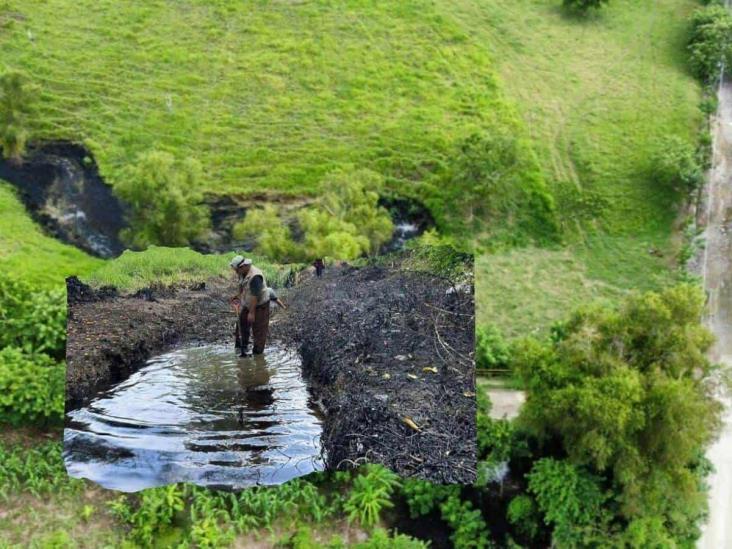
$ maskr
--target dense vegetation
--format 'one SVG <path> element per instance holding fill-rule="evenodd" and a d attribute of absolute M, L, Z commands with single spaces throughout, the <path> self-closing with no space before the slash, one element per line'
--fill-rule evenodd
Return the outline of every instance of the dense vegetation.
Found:
<path fill-rule="evenodd" d="M 402 510 L 443 526 L 455 547 L 481 547 L 493 544 L 658 547 L 692 545 L 705 512 L 705 479 L 709 466 L 702 454 L 718 423 L 718 410 L 709 393 L 708 334 L 699 323 L 703 299 L 692 286 L 670 286 L 687 275 L 676 270 L 679 251 L 671 238 L 678 204 L 702 183 L 710 142 L 698 133 L 714 107 L 703 87 L 713 83 L 732 57 L 731 16 L 714 2 L 700 9 L 697 0 L 673 0 L 650 9 L 641 1 L 565 2 L 582 8 L 606 3 L 590 17 L 568 17 L 559 0 L 354 2 L 247 3 L 193 1 L 134 4 L 82 1 L 72 11 L 64 0 L 0 2 L 0 38 L 4 64 L 0 84 L 0 139 L 4 155 L 20 161 L 29 139 L 71 139 L 85 142 L 118 195 L 133 205 L 128 243 L 150 249 L 104 263 L 46 236 L 28 217 L 10 186 L 0 182 L 0 422 L 6 425 L 53 427 L 63 414 L 63 276 L 95 272 L 91 282 L 131 291 L 155 282 L 185 281 L 228 271 L 224 257 L 150 245 L 183 245 L 206 236 L 209 216 L 199 203 L 206 193 L 306 194 L 314 203 L 290 218 L 271 204 L 249 210 L 233 231 L 264 256 L 303 261 L 326 255 L 353 258 L 376 251 L 391 233 L 391 222 L 377 202 L 379 192 L 419 199 L 428 206 L 442 234 L 427 234 L 421 253 L 449 275 L 451 253 L 445 243 L 475 240 L 486 254 L 478 258 L 478 366 L 508 370 L 527 390 L 528 402 L 516 423 L 490 420 L 488 397 L 479 391 L 480 477 L 473 487 L 447 487 L 399 479 L 377 466 L 351 474 L 317 475 L 274 488 L 259 488 L 234 495 L 178 485 L 118 497 L 65 477 L 58 443 L 8 428 L 0 448 L 1 529 L 11 544 L 49 546 L 128 543 L 214 547 L 263 534 L 287 547 L 344 546 L 350 528 L 365 532 L 361 547 L 422 547 L 422 542 L 386 530 Z M 272 281 L 283 281 L 288 272 L 257 257 Z M 631 289 L 664 291 L 623 297 Z"/>

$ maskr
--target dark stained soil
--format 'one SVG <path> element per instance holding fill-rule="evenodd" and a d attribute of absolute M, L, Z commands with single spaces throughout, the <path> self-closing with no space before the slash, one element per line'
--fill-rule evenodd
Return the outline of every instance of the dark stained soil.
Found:
<path fill-rule="evenodd" d="M 271 338 L 297 347 L 303 359 L 303 370 L 313 395 L 325 414 L 323 440 L 327 469 L 346 469 L 368 462 L 381 463 L 400 474 L 445 483 L 472 483 L 476 476 L 474 353 L 474 299 L 472 283 L 454 288 L 450 282 L 430 274 L 404 271 L 397 268 L 340 266 L 328 269 L 321 279 L 306 273 L 294 287 L 279 292 L 289 309 L 276 311 L 271 320 Z M 121 296 L 112 288 L 92 290 L 73 278 L 67 281 L 69 305 L 67 356 L 67 409 L 78 407 L 100 390 L 129 376 L 153 356 L 185 343 L 231 341 L 234 315 L 228 311 L 227 297 L 233 293 L 233 282 L 218 278 L 190 287 L 149 288 L 128 296 Z"/>
<path fill-rule="evenodd" d="M 67 142 L 48 142 L 33 145 L 21 164 L 0 157 L 0 178 L 13 184 L 19 191 L 19 195 L 33 218 L 52 236 L 82 249 L 93 255 L 106 258 L 118 256 L 125 249 L 119 238 L 119 231 L 125 227 L 125 208 L 101 177 L 92 155 L 83 145 Z"/>
<path fill-rule="evenodd" d="M 234 314 L 227 311 L 226 296 L 234 291 L 224 279 L 213 279 L 202 285 L 186 287 L 147 288 L 129 296 L 120 296 L 114 288 L 106 287 L 95 291 L 72 276 L 67 281 L 68 316 L 67 327 L 67 410 L 81 406 L 99 390 L 125 379 L 143 365 L 149 358 L 186 342 L 205 342 L 222 341 L 231 337 Z"/>
<path fill-rule="evenodd" d="M 322 279 L 311 278 L 294 289 L 289 310 L 276 325 L 280 338 L 291 338 L 299 347 L 305 373 L 327 412 L 322 440 L 327 451 L 327 466 L 331 469 L 351 468 L 366 462 L 378 462 L 400 474 L 446 483 L 472 483 L 476 477 L 474 347 L 474 298 L 472 285 L 463 285 L 459 291 L 448 281 L 426 273 L 409 272 L 378 267 L 355 268 L 344 267 L 328 270 Z"/>

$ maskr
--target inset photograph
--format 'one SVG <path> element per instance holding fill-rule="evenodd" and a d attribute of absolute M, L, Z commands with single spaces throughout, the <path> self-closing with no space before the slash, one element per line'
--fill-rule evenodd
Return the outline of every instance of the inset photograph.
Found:
<path fill-rule="evenodd" d="M 414 250 L 347 263 L 320 258 L 307 265 L 279 264 L 247 254 L 193 255 L 190 265 L 180 256 L 170 262 L 177 266 L 155 281 L 140 275 L 141 264 L 158 263 L 185 251 L 154 247 L 144 252 L 128 252 L 87 279 L 67 278 L 68 316 L 66 414 L 64 436 L 64 461 L 70 476 L 90 479 L 106 488 L 130 492 L 180 481 L 227 489 L 280 483 L 315 471 L 352 469 L 366 463 L 381 463 L 401 475 L 445 483 L 472 483 L 476 477 L 476 457 L 473 257 L 453 250 L 437 258 Z"/>

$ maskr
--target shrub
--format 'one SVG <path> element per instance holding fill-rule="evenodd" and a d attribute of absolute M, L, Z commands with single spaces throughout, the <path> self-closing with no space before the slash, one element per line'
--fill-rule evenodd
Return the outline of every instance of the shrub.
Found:
<path fill-rule="evenodd" d="M 563 0 L 564 7 L 570 10 L 584 14 L 588 12 L 591 9 L 599 9 L 602 5 L 607 4 L 609 0 Z"/>
<path fill-rule="evenodd" d="M 393 231 L 393 224 L 387 210 L 378 204 L 379 192 L 384 184 L 380 174 L 367 170 L 355 170 L 351 169 L 332 172 L 323 181 L 324 188 L 328 189 L 314 207 L 305 208 L 298 213 L 298 222 L 304 234 L 303 257 L 310 260 L 321 257 L 330 257 L 349 260 L 378 252 L 379 248 L 391 238 Z"/>
<path fill-rule="evenodd" d="M 526 495 L 520 495 L 513 498 L 510 502 L 508 506 L 506 515 L 509 522 L 515 527 L 517 531 L 530 540 L 534 538 L 539 530 L 539 526 L 536 506 L 532 498 Z"/>
<path fill-rule="evenodd" d="M 348 514 L 348 518 L 351 522 L 357 520 L 362 525 L 368 527 L 375 525 L 378 521 L 382 510 L 393 507 L 391 496 L 395 488 L 400 485 L 397 475 L 382 466 L 370 464 L 364 467 L 364 473 L 356 477 L 348 497 L 344 505 L 344 509 Z"/>
<path fill-rule="evenodd" d="M 449 165 L 436 182 L 432 197 L 427 202 L 434 213 L 439 227 L 452 235 L 458 235 L 469 242 L 478 231 L 488 236 L 484 245 L 490 248 L 532 241 L 550 241 L 556 239 L 558 228 L 553 198 L 549 192 L 535 156 L 528 145 L 516 137 L 515 132 L 507 129 L 502 131 L 477 133 L 464 138 L 457 143 Z"/>
<path fill-rule="evenodd" d="M 493 325 L 477 326 L 476 335 L 476 366 L 479 368 L 502 368 L 507 367 L 510 356 L 510 351 L 508 342 L 504 339 L 497 327 Z"/>
<path fill-rule="evenodd" d="M 129 245 L 138 248 L 144 248 L 152 244 L 171 246 L 184 246 L 202 235 L 210 226 L 209 210 L 202 202 L 202 195 L 200 189 L 201 166 L 199 162 L 190 158 L 180 161 L 167 152 L 151 151 L 139 156 L 124 180 L 115 185 L 115 190 L 124 201 L 131 207 L 130 220 L 131 227 L 122 231 L 121 236 Z"/>
<path fill-rule="evenodd" d="M 64 357 L 66 336 L 66 312 L 65 293 L 63 289 L 50 290 L 38 290 L 23 281 L 4 276 L 0 280 L 0 323 L 3 327 L 0 331 L 0 348 L 10 346 L 20 348 L 26 353 L 45 353 L 58 359 Z"/>
<path fill-rule="evenodd" d="M 704 171 L 694 147 L 678 137 L 669 137 L 662 143 L 656 156 L 654 170 L 656 178 L 659 184 L 677 191 L 691 191 L 702 185 L 704 181 Z"/>
<path fill-rule="evenodd" d="M 397 533 L 390 537 L 387 531 L 378 527 L 372 533 L 368 540 L 358 543 L 353 546 L 356 549 L 427 549 L 428 545 L 426 543 L 406 535 Z"/>
<path fill-rule="evenodd" d="M 714 82 L 719 78 L 721 67 L 730 67 L 732 63 L 732 17 L 727 8 L 719 5 L 710 5 L 695 12 L 691 20 L 691 30 L 688 48 L 690 52 L 689 60 L 692 71 L 699 79 L 705 82 Z"/>
<path fill-rule="evenodd" d="M 110 509 L 115 516 L 123 522 L 131 526 L 130 536 L 132 540 L 146 547 L 152 546 L 155 539 L 159 534 L 172 526 L 177 514 L 185 509 L 185 485 L 179 484 L 168 485 L 168 486 L 144 490 L 130 502 L 127 496 L 122 496 L 110 503 Z"/>
<path fill-rule="evenodd" d="M 63 364 L 58 364 L 46 355 L 42 354 L 29 355 L 14 347 L 7 347 L 0 350 L 0 421 L 16 425 L 24 423 L 39 423 L 43 424 L 58 423 L 62 420 L 64 411 L 64 394 L 65 372 Z"/>
<path fill-rule="evenodd" d="M 409 509 L 411 518 L 416 518 L 428 514 L 438 507 L 450 496 L 459 494 L 460 490 L 460 486 L 435 484 L 427 481 L 416 479 L 406 479 L 402 485 L 402 491 Z"/>
<path fill-rule="evenodd" d="M 450 538 L 455 548 L 460 549 L 484 548 L 493 546 L 489 538 L 489 532 L 486 524 L 479 509 L 474 509 L 470 501 L 462 500 L 456 495 L 451 495 L 440 506 L 442 517 L 452 530 Z"/>
<path fill-rule="evenodd" d="M 428 270 L 448 279 L 455 284 L 459 278 L 471 272 L 473 268 L 473 256 L 468 249 L 464 248 L 461 242 L 456 242 L 455 239 L 438 234 L 435 230 L 430 229 L 418 238 L 412 240 L 406 245 L 410 255 L 405 266 L 416 270 Z"/>
<path fill-rule="evenodd" d="M 280 261 L 293 259 L 296 255 L 295 244 L 292 240 L 291 231 L 282 221 L 275 206 L 268 204 L 261 208 L 253 208 L 248 210 L 243 220 L 239 221 L 233 228 L 232 235 L 238 240 L 249 240 L 253 245 L 254 251 L 271 259 Z"/>
<path fill-rule="evenodd" d="M 30 122 L 34 109 L 38 91 L 22 73 L 11 71 L 0 75 L 0 147 L 4 156 L 14 161 L 20 162 L 25 151 L 30 132 Z"/>

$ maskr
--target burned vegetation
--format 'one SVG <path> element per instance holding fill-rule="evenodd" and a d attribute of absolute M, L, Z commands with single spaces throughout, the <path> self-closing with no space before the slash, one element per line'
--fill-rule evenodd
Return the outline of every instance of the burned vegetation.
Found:
<path fill-rule="evenodd" d="M 307 280 L 293 292 L 290 309 L 275 326 L 278 337 L 294 339 L 302 356 L 304 372 L 319 399 L 326 416 L 322 440 L 328 469 L 352 468 L 367 462 L 381 463 L 401 475 L 448 483 L 470 483 L 476 479 L 476 448 L 474 356 L 474 298 L 472 282 L 458 284 L 430 273 L 380 267 L 340 267 L 327 272 L 324 277 Z"/>

